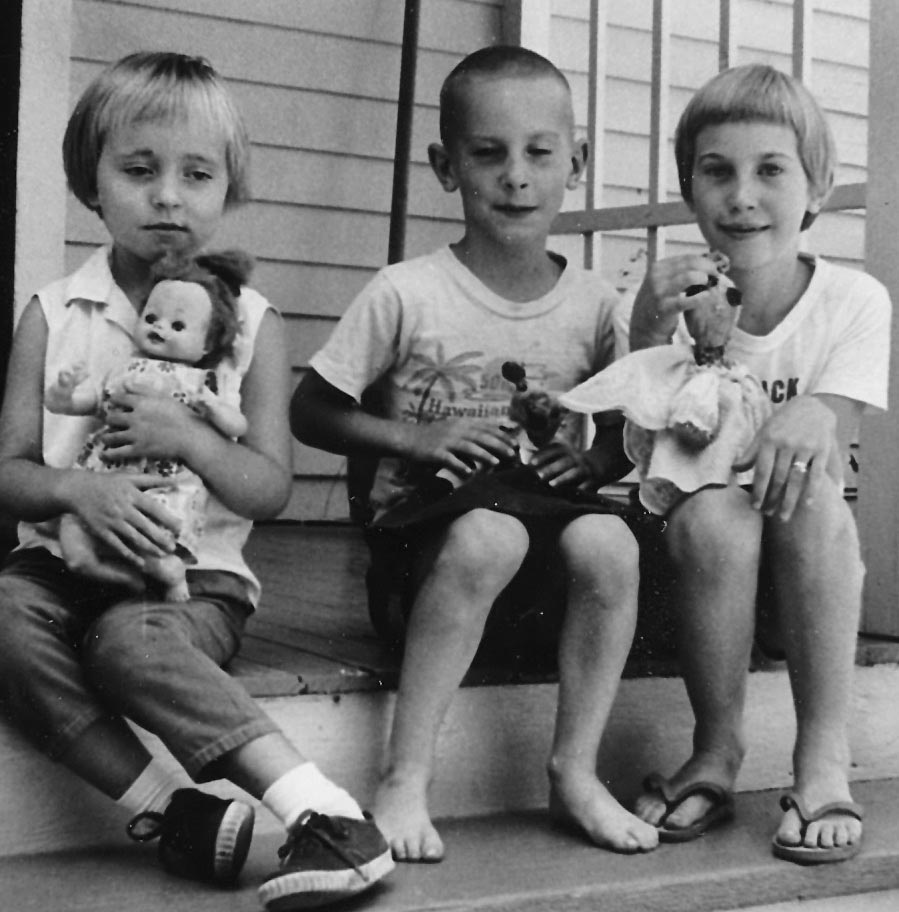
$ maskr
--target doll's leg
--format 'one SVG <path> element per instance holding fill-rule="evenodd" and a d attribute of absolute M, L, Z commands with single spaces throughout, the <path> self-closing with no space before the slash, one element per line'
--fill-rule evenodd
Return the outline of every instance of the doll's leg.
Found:
<path fill-rule="evenodd" d="M 812 504 L 801 503 L 791 521 L 785 524 L 771 518 L 766 525 L 766 560 L 770 560 L 777 594 L 781 634 L 787 658 L 797 718 L 797 738 L 794 750 L 794 789 L 811 811 L 829 802 L 850 800 L 848 779 L 849 761 L 848 727 L 861 599 L 863 571 L 854 520 L 836 485 L 827 480 Z M 861 821 L 847 815 L 834 815 L 808 827 L 803 844 L 826 847 L 857 842 L 861 835 Z M 802 842 L 797 814 L 792 810 L 786 813 L 778 833 L 780 841 L 794 845 Z"/>
<path fill-rule="evenodd" d="M 575 823 L 598 845 L 627 853 L 652 849 L 658 844 L 657 830 L 625 810 L 597 777 L 596 765 L 599 746 L 635 632 L 639 578 L 639 558 L 637 542 L 625 523 L 617 516 L 591 515 L 576 519 L 563 530 L 558 544 L 566 567 L 568 583 L 566 609 L 559 648 L 559 698 L 554 740 L 548 767 L 551 786 L 550 808 L 553 813 Z"/>
<path fill-rule="evenodd" d="M 732 789 L 744 756 L 743 713 L 754 625 L 756 592 L 762 528 L 762 516 L 751 508 L 747 493 L 736 487 L 702 490 L 676 507 L 665 534 L 676 569 L 680 661 L 695 720 L 692 755 L 669 780 L 675 792 L 695 782 L 710 781 L 728 790 Z M 668 827 L 686 827 L 705 815 L 713 805 L 709 798 L 700 794 L 684 799 L 665 820 Z M 666 814 L 666 804 L 655 792 L 646 792 L 637 800 L 636 814 L 646 821 L 657 825 Z"/>
<path fill-rule="evenodd" d="M 450 702 L 477 650 L 493 602 L 518 571 L 528 549 L 528 536 L 522 524 L 512 517 L 485 510 L 475 510 L 455 520 L 442 537 L 416 595 L 410 617 L 386 767 L 379 784 L 373 808 L 377 822 L 387 836 L 396 859 L 440 861 L 444 846 L 431 821 L 427 806 L 427 791 L 432 773 L 437 736 Z"/>
<path fill-rule="evenodd" d="M 176 553 L 158 557 L 152 556 L 145 557 L 144 569 L 147 576 L 161 583 L 165 586 L 164 600 L 171 602 L 186 602 L 191 598 L 186 578 L 186 569 L 184 560 Z"/>

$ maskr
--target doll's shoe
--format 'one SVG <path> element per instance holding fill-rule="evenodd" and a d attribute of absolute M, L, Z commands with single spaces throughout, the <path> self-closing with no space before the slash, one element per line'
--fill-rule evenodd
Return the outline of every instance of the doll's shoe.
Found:
<path fill-rule="evenodd" d="M 828 847 L 784 844 L 776 835 L 772 841 L 772 853 L 780 859 L 803 865 L 810 865 L 839 862 L 854 857 L 861 848 L 861 838 L 855 842 L 847 845 Z M 825 804 L 813 812 L 809 812 L 800 797 L 794 793 L 789 793 L 781 797 L 780 804 L 784 811 L 795 810 L 800 818 L 801 826 L 801 835 L 804 836 L 809 824 L 815 822 L 828 815 L 839 815 L 857 818 L 860 822 L 863 818 L 863 808 L 854 802 L 841 801 Z"/>
<path fill-rule="evenodd" d="M 145 812 L 133 818 L 127 828 L 128 835 L 137 842 L 146 842 L 159 838 L 158 855 L 165 870 L 177 876 L 223 885 L 234 885 L 246 859 L 251 841 L 255 815 L 252 807 L 240 801 L 217 798 L 192 788 L 175 790 L 164 813 Z"/>
<path fill-rule="evenodd" d="M 268 912 L 292 912 L 332 903 L 369 889 L 390 872 L 395 866 L 389 846 L 369 814 L 363 820 L 313 813 L 301 819 L 289 832 L 287 842 L 279 849 L 280 869 L 266 880 L 258 890 L 259 899 Z"/>

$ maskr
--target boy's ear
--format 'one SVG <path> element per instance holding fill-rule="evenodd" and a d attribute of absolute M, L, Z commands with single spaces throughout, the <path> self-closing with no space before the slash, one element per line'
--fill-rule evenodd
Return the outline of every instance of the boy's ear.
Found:
<path fill-rule="evenodd" d="M 571 171 L 566 181 L 566 186 L 568 190 L 575 190 L 585 172 L 587 164 L 589 152 L 589 146 L 586 140 L 578 140 L 573 145 L 571 160 Z"/>
<path fill-rule="evenodd" d="M 445 192 L 454 192 L 458 187 L 458 181 L 455 174 L 450 156 L 445 147 L 438 143 L 433 143 L 428 146 L 428 154 L 429 162 L 434 173 Z"/>

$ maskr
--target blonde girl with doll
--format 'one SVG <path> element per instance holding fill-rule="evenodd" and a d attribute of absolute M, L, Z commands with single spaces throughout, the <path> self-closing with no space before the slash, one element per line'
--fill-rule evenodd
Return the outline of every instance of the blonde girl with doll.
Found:
<path fill-rule="evenodd" d="M 236 652 L 260 587 L 241 555 L 253 520 L 275 516 L 287 502 L 291 481 L 290 445 L 286 422 L 289 374 L 280 317 L 263 296 L 244 286 L 235 300 L 239 331 L 231 351 L 215 369 L 224 387 L 237 389 L 246 426 L 236 440 L 175 398 L 122 390 L 111 396 L 103 447 L 107 460 L 148 459 L 147 472 L 87 472 L 74 465 L 99 418 L 48 412 L 47 392 L 65 366 L 80 363 L 90 377 L 105 377 L 129 363 L 141 334 L 139 312 L 157 284 L 156 263 L 173 254 L 193 256 L 210 241 L 227 210 L 247 199 L 248 143 L 242 119 L 220 77 L 205 59 L 178 54 L 141 52 L 124 58 L 97 75 L 77 102 L 65 135 L 63 151 L 67 179 L 77 199 L 100 217 L 112 238 L 71 275 L 45 287 L 29 302 L 17 325 L 0 423 L 0 508 L 20 518 L 19 544 L 0 569 L 0 700 L 5 717 L 38 747 L 118 804 L 136 841 L 159 839 L 159 858 L 168 872 L 217 884 L 234 884 L 249 850 L 255 810 L 244 801 L 207 795 L 192 783 L 226 778 L 263 803 L 288 830 L 280 867 L 260 887 L 261 902 L 289 912 L 365 890 L 393 867 L 388 846 L 354 799 L 303 758 L 224 666 Z M 178 520 L 148 492 L 168 483 L 154 460 L 179 460 L 199 477 L 210 493 L 194 565 L 188 573 L 188 601 L 170 601 L 139 590 L 147 556 L 172 554 Z M 110 555 L 71 568 L 60 547 L 57 518 L 70 513 Z M 126 719 L 157 736 L 181 766 L 174 774 L 153 757 Z"/>
<path fill-rule="evenodd" d="M 668 841 L 692 839 L 733 816 L 733 790 L 746 748 L 742 715 L 757 608 L 773 615 L 789 671 L 797 724 L 792 788 L 782 799 L 783 816 L 772 842 L 779 858 L 805 864 L 839 861 L 855 854 L 861 845 L 863 811 L 850 797 L 848 725 L 863 571 L 854 519 L 843 497 L 843 471 L 863 413 L 886 409 L 890 303 L 886 290 L 874 278 L 802 251 L 799 238 L 819 213 L 833 185 L 836 157 L 832 136 L 820 107 L 800 82 L 766 65 L 750 65 L 723 71 L 699 90 L 680 117 L 674 143 L 681 190 L 709 247 L 729 257 L 731 278 L 742 293 L 742 310 L 729 342 L 729 354 L 760 380 L 774 409 L 736 465 L 744 471 L 735 484 L 706 487 L 679 503 L 669 515 L 666 537 L 675 566 L 681 628 L 683 673 L 695 716 L 694 753 L 669 779 L 651 775 L 635 810 Z M 685 290 L 714 274 L 714 263 L 708 255 L 683 255 L 661 260 L 650 269 L 635 299 L 630 329 L 631 349 L 688 341 L 683 315 L 693 304 Z"/>

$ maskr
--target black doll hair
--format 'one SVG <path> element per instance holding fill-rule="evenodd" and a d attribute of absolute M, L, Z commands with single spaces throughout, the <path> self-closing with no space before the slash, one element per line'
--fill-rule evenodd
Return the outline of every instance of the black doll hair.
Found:
<path fill-rule="evenodd" d="M 154 264 L 152 271 L 153 285 L 165 280 L 173 280 L 199 284 L 206 290 L 212 305 L 212 310 L 207 338 L 207 352 L 196 366 L 209 369 L 216 367 L 224 358 L 231 355 L 239 327 L 237 304 L 242 286 L 246 285 L 254 265 L 253 257 L 243 251 L 234 249 L 206 253 L 188 257 L 176 253 L 168 254 Z"/>

